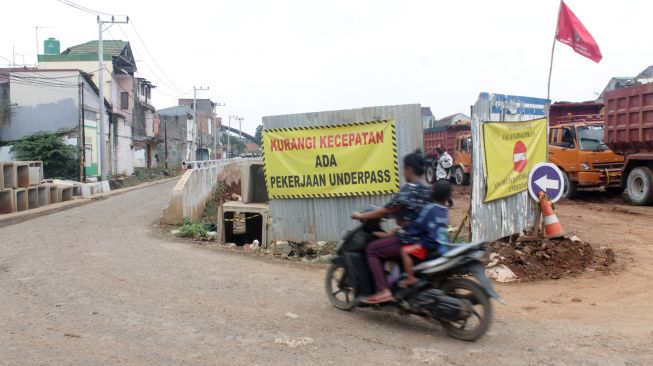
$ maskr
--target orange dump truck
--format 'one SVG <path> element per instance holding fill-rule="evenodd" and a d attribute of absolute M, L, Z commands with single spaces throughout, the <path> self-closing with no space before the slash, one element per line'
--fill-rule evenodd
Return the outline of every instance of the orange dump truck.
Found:
<path fill-rule="evenodd" d="M 624 189 L 621 183 L 622 168 L 624 164 L 624 158 L 610 150 L 604 142 L 604 121 L 602 113 L 603 103 L 590 102 L 576 103 L 564 103 L 558 102 L 551 104 L 549 112 L 549 134 L 548 155 L 549 161 L 555 164 L 563 171 L 565 179 L 565 190 L 562 197 L 573 198 L 579 189 L 605 189 L 608 193 L 618 194 L 622 193 Z"/>
<path fill-rule="evenodd" d="M 443 127 L 428 128 L 424 130 L 424 148 L 425 156 L 427 161 L 426 172 L 427 181 L 431 183 L 435 180 L 435 174 L 437 163 L 437 147 L 443 146 L 452 157 L 454 162 L 450 172 L 453 182 L 459 185 L 465 185 L 469 184 L 471 168 L 471 129 L 468 120 L 460 123 Z"/>

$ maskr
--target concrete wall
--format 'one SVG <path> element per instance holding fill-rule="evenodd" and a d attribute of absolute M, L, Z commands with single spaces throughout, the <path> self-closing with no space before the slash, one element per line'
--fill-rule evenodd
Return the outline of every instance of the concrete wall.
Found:
<path fill-rule="evenodd" d="M 180 223 L 185 217 L 196 219 L 202 216 L 206 203 L 209 198 L 223 171 L 235 172 L 239 177 L 234 178 L 234 174 L 227 174 L 227 177 L 221 177 L 230 181 L 227 183 L 231 185 L 241 186 L 240 182 L 234 184 L 237 179 L 243 177 L 243 172 L 249 172 L 249 165 L 262 163 L 262 159 L 248 159 L 237 158 L 229 159 L 208 161 L 202 162 L 203 167 L 186 170 L 176 185 L 173 189 L 169 203 L 163 211 L 162 223 L 173 225 Z"/>
<path fill-rule="evenodd" d="M 99 83 L 98 60 L 93 61 L 59 61 L 53 62 L 41 61 L 37 64 L 40 69 L 80 69 L 92 75 L 93 82 L 99 87 Z M 104 64 L 106 68 L 104 71 L 104 83 L 105 81 L 104 94 L 105 98 L 112 103 L 114 103 L 111 92 L 111 86 L 113 67 L 113 63 L 110 61 L 105 61 Z"/>
<path fill-rule="evenodd" d="M 10 102 L 16 105 L 8 122 L 2 126 L 2 141 L 8 141 L 17 140 L 35 133 L 77 128 L 79 124 L 79 89 L 78 84 L 81 78 L 76 71 L 38 73 L 32 72 L 12 72 L 10 82 Z"/>

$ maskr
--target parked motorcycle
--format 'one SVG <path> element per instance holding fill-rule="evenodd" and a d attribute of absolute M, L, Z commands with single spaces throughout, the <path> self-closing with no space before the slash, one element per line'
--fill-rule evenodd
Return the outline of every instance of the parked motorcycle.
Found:
<path fill-rule="evenodd" d="M 395 270 L 386 270 L 387 278 L 396 301 L 373 306 L 381 308 L 391 306 L 398 307 L 402 312 L 441 322 L 447 334 L 457 339 L 473 342 L 485 333 L 492 319 L 492 307 L 490 298 L 502 301 L 486 276 L 482 262 L 486 254 L 483 241 L 472 243 L 451 245 L 451 249 L 443 255 L 435 258 L 428 258 L 414 267 L 416 277 L 420 280 L 417 284 L 405 289 L 398 286 L 399 281 L 402 277 L 399 263 L 390 263 Z M 331 303 L 338 309 L 349 311 L 359 306 L 366 306 L 364 299 L 375 292 L 374 280 L 368 266 L 365 247 L 376 238 L 374 232 L 382 231 L 380 220 L 362 221 L 360 226 L 345 235 L 339 246 L 326 275 L 326 292 Z"/>

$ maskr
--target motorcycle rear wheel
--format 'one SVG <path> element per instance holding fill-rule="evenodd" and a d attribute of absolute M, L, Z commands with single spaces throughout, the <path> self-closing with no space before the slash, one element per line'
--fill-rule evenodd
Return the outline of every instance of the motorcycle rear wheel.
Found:
<path fill-rule="evenodd" d="M 455 279 L 444 282 L 442 290 L 450 296 L 463 300 L 468 300 L 471 306 L 470 312 L 466 318 L 459 321 L 442 321 L 442 324 L 447 334 L 454 338 L 465 341 L 474 341 L 484 335 L 490 324 L 492 317 L 492 306 L 489 297 L 481 287 L 475 282 L 469 279 Z M 474 324 L 468 328 L 467 326 L 470 321 Z"/>
<path fill-rule="evenodd" d="M 328 298 L 332 305 L 341 310 L 349 311 L 356 307 L 357 303 L 355 297 L 355 293 L 353 285 L 350 280 L 346 269 L 343 265 L 337 264 L 332 264 L 327 271 L 325 287 Z"/>

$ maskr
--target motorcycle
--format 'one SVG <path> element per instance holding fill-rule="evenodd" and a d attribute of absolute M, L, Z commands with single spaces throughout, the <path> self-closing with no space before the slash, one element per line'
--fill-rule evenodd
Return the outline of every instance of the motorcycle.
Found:
<path fill-rule="evenodd" d="M 447 334 L 454 338 L 465 341 L 475 341 L 485 333 L 492 319 L 492 308 L 490 297 L 502 302 L 500 295 L 494 290 L 485 273 L 482 263 L 486 254 L 483 242 L 450 245 L 451 249 L 441 256 L 428 258 L 414 266 L 414 271 L 419 283 L 407 288 L 402 288 L 397 285 L 402 277 L 399 263 L 387 262 L 386 267 L 387 279 L 396 301 L 373 305 L 378 308 L 389 307 L 398 307 L 403 313 L 416 315 L 442 323 Z M 370 242 L 376 239 L 374 233 L 382 231 L 381 220 L 363 220 L 358 227 L 345 235 L 337 248 L 337 255 L 332 260 L 326 276 L 326 290 L 330 303 L 340 310 L 350 311 L 359 306 L 370 306 L 363 300 L 375 292 L 374 280 L 368 266 L 365 249 Z M 388 271 L 388 264 L 393 268 Z"/>

